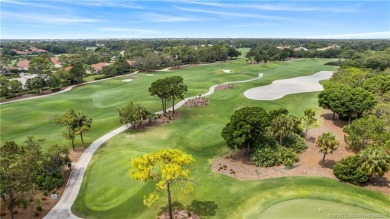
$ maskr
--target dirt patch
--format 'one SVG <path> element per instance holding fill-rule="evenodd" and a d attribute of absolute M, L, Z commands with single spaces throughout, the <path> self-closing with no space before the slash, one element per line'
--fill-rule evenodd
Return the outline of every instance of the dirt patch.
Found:
<path fill-rule="evenodd" d="M 319 118 L 320 127 L 309 129 L 307 142 L 308 148 L 306 151 L 299 155 L 299 162 L 294 164 L 293 167 L 288 168 L 283 166 L 269 167 L 258 167 L 250 163 L 249 157 L 245 152 L 245 150 L 237 151 L 225 157 L 217 159 L 212 163 L 212 172 L 219 173 L 242 180 L 253 180 L 291 176 L 317 176 L 337 179 L 333 174 L 333 166 L 337 160 L 338 161 L 347 156 L 354 155 L 353 151 L 349 150 L 344 140 L 344 133 L 342 127 L 348 123 L 337 119 L 332 120 L 333 113 L 329 111 L 325 111 Z M 322 167 L 322 155 L 315 146 L 315 139 L 324 132 L 331 132 L 335 134 L 340 142 L 339 148 L 332 154 L 327 154 L 325 161 L 325 168 Z M 388 172 L 382 177 L 373 177 L 365 187 L 370 189 L 379 191 L 390 194 L 390 172 Z"/>
<path fill-rule="evenodd" d="M 200 219 L 200 217 L 196 214 L 194 212 L 185 210 L 178 211 L 174 210 L 176 211 L 173 211 L 173 218 L 176 219 Z M 165 213 L 157 217 L 157 219 L 169 219 L 170 217 L 168 212 Z"/>
<path fill-rule="evenodd" d="M 51 199 L 51 193 L 46 196 L 40 191 L 36 191 L 34 195 L 30 198 L 29 206 L 25 209 L 20 205 L 13 210 L 18 212 L 16 213 L 14 218 L 17 219 L 43 218 L 55 205 L 59 200 L 64 191 L 70 175 L 71 171 L 69 168 L 64 168 L 64 176 L 65 182 L 57 189 L 57 193 L 58 199 Z M 75 149 L 75 151 L 71 150 L 69 152 L 69 157 L 71 160 L 73 165 L 79 158 L 85 149 L 85 148 L 80 147 Z M 35 216 L 35 200 L 38 199 L 42 200 L 42 206 L 43 210 L 39 214 L 38 216 Z M 10 212 L 5 205 L 1 205 L 1 213 L 5 212 L 6 214 L 5 216 L 1 216 L 2 219 L 7 219 L 11 218 Z M 8 204 L 8 199 L 7 202 Z"/>

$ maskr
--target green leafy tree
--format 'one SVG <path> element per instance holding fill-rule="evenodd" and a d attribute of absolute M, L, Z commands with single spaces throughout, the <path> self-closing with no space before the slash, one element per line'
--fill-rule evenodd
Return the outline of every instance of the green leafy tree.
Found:
<path fill-rule="evenodd" d="M 310 127 L 316 123 L 317 119 L 315 117 L 315 111 L 313 109 L 309 108 L 304 111 L 304 116 L 302 118 L 303 124 L 305 127 L 305 138 L 307 138 L 307 135 L 309 127 Z"/>
<path fill-rule="evenodd" d="M 184 84 L 183 79 L 182 77 L 178 76 L 174 76 L 170 77 L 163 79 L 166 80 L 166 83 L 169 87 L 169 98 L 172 102 L 172 109 L 173 115 L 175 112 L 174 106 L 175 104 L 175 100 L 178 99 L 183 99 L 184 97 L 184 95 L 187 91 L 187 86 Z"/>
<path fill-rule="evenodd" d="M 151 86 L 149 87 L 149 91 L 151 96 L 157 96 L 161 99 L 162 105 L 162 109 L 163 113 L 166 113 L 167 106 L 166 103 L 168 98 L 170 97 L 169 92 L 169 88 L 167 85 L 166 80 L 162 79 L 158 79 L 157 81 L 152 82 Z"/>
<path fill-rule="evenodd" d="M 75 136 L 76 135 L 80 135 L 82 146 L 85 147 L 84 143 L 83 134 L 88 132 L 90 130 L 92 123 L 92 118 L 91 118 L 85 113 L 81 111 L 79 111 L 75 113 L 74 124 L 73 128 Z"/>
<path fill-rule="evenodd" d="M 339 142 L 334 134 L 327 132 L 328 133 L 324 133 L 318 137 L 315 144 L 319 148 L 319 152 L 323 153 L 322 166 L 323 168 L 325 164 L 325 158 L 327 154 L 332 153 L 338 148 L 339 144 Z"/>
<path fill-rule="evenodd" d="M 180 192 L 182 195 L 192 190 L 191 186 L 186 184 L 186 182 L 190 182 L 190 170 L 186 167 L 195 162 L 195 159 L 189 154 L 177 149 L 165 149 L 150 154 L 146 154 L 140 157 L 132 158 L 131 162 L 130 175 L 133 179 L 144 182 L 155 181 L 156 183 L 156 188 L 148 197 L 144 197 L 144 204 L 150 207 L 154 202 L 160 198 L 160 192 L 166 189 L 168 197 L 169 213 L 171 219 L 173 219 L 171 189 L 172 184 L 180 184 Z"/>
<path fill-rule="evenodd" d="M 263 108 L 259 107 L 243 107 L 242 109 L 236 110 L 232 116 L 230 121 L 223 129 L 221 134 L 225 141 L 228 147 L 232 149 L 242 149 L 246 148 L 248 155 L 251 148 L 265 141 L 267 137 L 267 127 L 271 126 L 271 121 L 270 116 Z"/>
<path fill-rule="evenodd" d="M 131 126 L 135 129 L 141 126 L 143 120 L 147 119 L 150 113 L 146 108 L 141 105 L 136 105 L 132 102 L 131 101 L 124 106 L 118 109 L 120 122 L 122 124 L 131 124 Z"/>
<path fill-rule="evenodd" d="M 48 58 L 46 57 L 41 56 L 37 56 L 30 61 L 29 66 L 29 72 L 33 74 L 36 74 L 36 78 L 32 79 L 34 85 L 34 89 L 38 91 L 37 92 L 41 94 L 43 93 L 43 89 L 45 86 L 45 79 L 50 73 L 50 68 L 51 64 Z"/>
<path fill-rule="evenodd" d="M 64 132 L 62 133 L 64 137 L 72 142 L 72 147 L 75 152 L 75 147 L 74 143 L 75 137 L 75 126 L 76 128 L 75 119 L 77 116 L 76 111 L 73 109 L 69 109 L 68 111 L 61 115 L 54 118 L 54 123 L 60 125 L 64 126 L 67 128 L 67 132 Z"/>
<path fill-rule="evenodd" d="M 361 162 L 362 164 L 362 159 L 358 156 L 348 156 L 339 161 L 337 161 L 335 165 L 333 167 L 333 172 L 336 177 L 342 181 L 351 183 L 357 185 L 361 185 L 365 183 L 369 180 L 369 176 L 364 172 L 359 169 Z"/>
<path fill-rule="evenodd" d="M 0 164 L 1 162 L 0 171 L 0 191 L 8 195 L 9 199 L 8 207 L 12 218 L 14 218 L 14 211 L 15 203 L 17 199 L 21 200 L 24 199 L 24 194 L 28 191 L 34 189 L 34 178 L 40 169 L 41 167 L 42 156 L 40 146 L 43 140 L 36 140 L 32 137 L 28 137 L 26 141 L 25 140 L 26 145 L 22 147 L 18 146 L 14 141 L 7 141 L 0 149 Z"/>
<path fill-rule="evenodd" d="M 76 84 L 81 83 L 83 82 L 83 78 L 85 74 L 85 72 L 84 65 L 80 62 L 75 62 L 74 64 L 73 62 L 72 68 L 69 72 L 68 77 L 69 84 Z"/>
<path fill-rule="evenodd" d="M 381 119 L 375 116 L 371 115 L 370 116 L 364 117 L 354 121 L 349 125 L 344 127 L 344 131 L 345 133 L 344 138 L 346 142 L 351 149 L 358 150 L 364 149 L 366 146 L 371 145 L 378 147 L 383 145 L 386 140 L 387 136 L 386 130 L 386 126 L 385 122 Z"/>
<path fill-rule="evenodd" d="M 382 176 L 390 169 L 390 156 L 383 147 L 376 147 L 370 146 L 361 151 L 358 155 L 361 159 L 362 161 L 360 165 L 360 169 L 368 175 L 371 176 L 377 175 Z"/>
<path fill-rule="evenodd" d="M 278 138 L 280 143 L 278 144 L 283 145 L 283 139 L 289 135 L 294 133 L 298 128 L 299 130 L 300 121 L 298 118 L 292 115 L 281 114 L 272 120 L 271 125 L 271 130 L 274 136 Z"/>

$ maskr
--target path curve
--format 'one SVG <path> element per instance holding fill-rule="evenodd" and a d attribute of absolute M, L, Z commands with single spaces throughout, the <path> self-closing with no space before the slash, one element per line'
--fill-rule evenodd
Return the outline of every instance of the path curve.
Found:
<path fill-rule="evenodd" d="M 9 101 L 0 103 L 0 105 L 3 105 L 11 103 L 34 99 L 41 98 L 45 97 L 52 96 L 70 91 L 71 90 L 75 87 L 87 84 L 95 83 L 98 82 L 113 79 L 123 77 L 137 74 L 140 71 L 136 71 L 136 72 L 128 74 L 112 77 L 99 80 L 89 81 L 91 82 L 85 82 L 80 84 L 72 85 L 63 90 L 53 93 L 44 95 L 36 96 L 25 98 L 14 100 Z"/>
<path fill-rule="evenodd" d="M 55 218 L 56 219 L 81 219 L 73 214 L 71 211 L 71 208 L 78 195 L 87 166 L 96 150 L 106 141 L 120 133 L 129 128 L 129 125 L 124 125 L 106 134 L 93 142 L 83 153 L 75 165 L 70 175 L 68 182 L 62 195 L 58 202 L 50 211 L 44 218 L 49 219 Z M 216 86 L 224 84 L 235 83 L 243 83 L 252 81 L 260 79 L 263 77 L 263 73 L 259 73 L 258 77 L 252 79 L 239 81 L 227 82 L 211 86 L 208 92 L 200 96 L 208 96 L 214 93 Z M 189 99 L 197 97 L 198 96 L 193 96 L 182 100 L 175 104 L 175 109 L 179 108 Z M 162 114 L 162 111 L 158 111 L 157 114 Z M 172 106 L 171 108 L 166 110 L 172 110 Z"/>

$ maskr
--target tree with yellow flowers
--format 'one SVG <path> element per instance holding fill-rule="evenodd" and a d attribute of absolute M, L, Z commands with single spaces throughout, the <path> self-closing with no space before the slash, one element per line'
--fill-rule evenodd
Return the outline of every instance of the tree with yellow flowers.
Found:
<path fill-rule="evenodd" d="M 192 186 L 185 182 L 192 182 L 190 179 L 190 171 L 186 167 L 195 162 L 195 159 L 190 155 L 178 149 L 164 149 L 159 151 L 158 151 L 138 157 L 132 158 L 131 163 L 130 176 L 136 180 L 145 182 L 152 181 L 156 181 L 156 188 L 148 197 L 144 196 L 144 204 L 149 207 L 157 200 L 161 197 L 159 195 L 161 191 L 166 190 L 168 195 L 169 214 L 171 219 L 173 218 L 171 199 L 171 192 L 170 188 L 171 184 L 176 183 L 180 184 L 180 190 L 182 195 L 192 191 Z"/>

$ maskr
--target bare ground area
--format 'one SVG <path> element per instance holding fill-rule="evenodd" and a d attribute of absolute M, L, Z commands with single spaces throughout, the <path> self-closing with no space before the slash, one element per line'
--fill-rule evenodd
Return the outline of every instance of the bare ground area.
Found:
<path fill-rule="evenodd" d="M 64 176 L 65 182 L 57 190 L 58 199 L 51 199 L 51 193 L 46 196 L 40 191 L 36 191 L 34 195 L 30 200 L 33 200 L 29 204 L 25 210 L 22 205 L 18 205 L 20 206 L 14 208 L 14 213 L 16 210 L 15 219 L 24 219 L 39 218 L 43 218 L 54 206 L 59 200 L 64 191 L 71 172 L 70 168 L 64 168 Z M 85 149 L 86 148 L 78 147 L 75 151 L 71 150 L 69 152 L 69 157 L 71 160 L 73 165 L 79 158 Z M 35 215 L 35 200 L 38 199 L 42 200 L 42 210 L 37 217 Z M 11 218 L 10 213 L 6 206 L 2 201 L 1 211 L 2 213 L 6 212 L 5 216 L 0 217 L 6 219 Z M 8 199 L 7 202 L 8 204 Z"/>
<path fill-rule="evenodd" d="M 242 180 L 254 180 L 270 178 L 274 178 L 288 176 L 317 176 L 337 179 L 333 174 L 333 166 L 337 160 L 338 161 L 347 156 L 354 155 L 353 151 L 348 150 L 344 138 L 343 126 L 347 124 L 347 122 L 336 119 L 332 121 L 332 113 L 329 111 L 324 111 L 318 120 L 319 127 L 310 129 L 308 133 L 308 141 L 307 139 L 308 148 L 306 151 L 299 155 L 299 162 L 295 164 L 292 168 L 287 168 L 283 166 L 269 167 L 258 167 L 250 163 L 248 155 L 246 155 L 245 150 L 237 151 L 225 157 L 214 160 L 212 164 L 212 171 L 236 178 Z M 331 132 L 335 134 L 340 142 L 339 148 L 332 154 L 327 154 L 325 161 L 325 168 L 322 167 L 322 155 L 315 146 L 315 139 L 324 132 Z M 370 189 L 379 191 L 390 194 L 390 170 L 382 177 L 373 177 L 365 187 Z"/>

